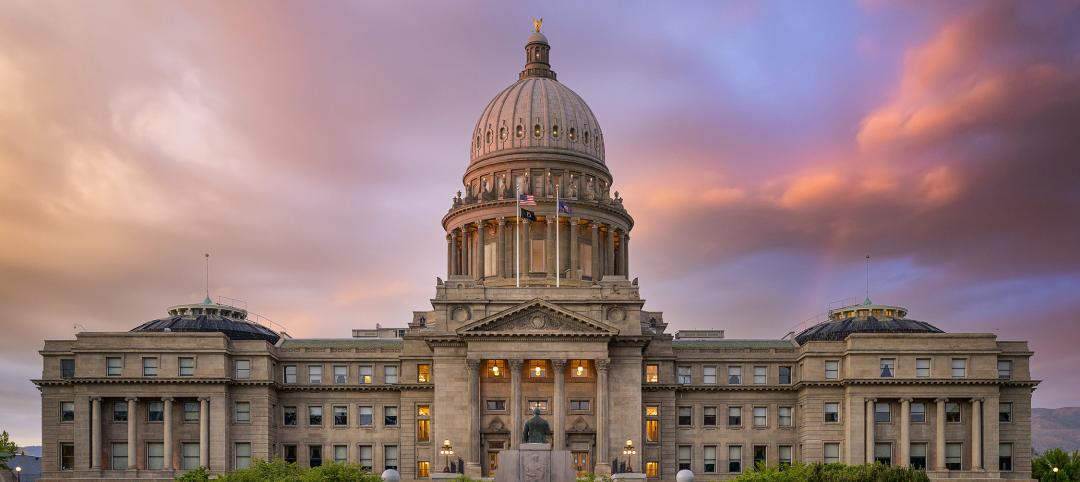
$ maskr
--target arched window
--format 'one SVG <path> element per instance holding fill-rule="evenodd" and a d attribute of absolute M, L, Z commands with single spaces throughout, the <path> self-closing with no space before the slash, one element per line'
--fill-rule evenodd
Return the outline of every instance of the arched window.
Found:
<path fill-rule="evenodd" d="M 534 127 L 534 137 L 539 138 L 542 136 L 542 128 L 540 124 L 535 124 Z"/>
<path fill-rule="evenodd" d="M 479 134 L 478 133 L 476 140 L 476 147 L 478 150 L 481 149 L 481 138 Z"/>
<path fill-rule="evenodd" d="M 490 144 L 492 140 L 492 133 L 489 129 L 486 133 L 486 142 Z"/>
<path fill-rule="evenodd" d="M 568 131 L 568 137 L 571 141 L 575 141 L 576 139 L 576 131 L 574 127 L 570 127 Z"/>
<path fill-rule="evenodd" d="M 553 124 L 551 131 L 552 135 L 554 138 L 558 138 L 560 133 L 559 128 L 557 124 L 555 124 L 554 126 Z"/>
<path fill-rule="evenodd" d="M 499 132 L 499 139 L 502 140 L 506 140 L 507 136 L 507 129 L 504 127 L 500 127 Z"/>
<path fill-rule="evenodd" d="M 589 145 L 589 131 L 585 131 L 583 134 L 583 143 L 587 145 L 588 143 Z"/>

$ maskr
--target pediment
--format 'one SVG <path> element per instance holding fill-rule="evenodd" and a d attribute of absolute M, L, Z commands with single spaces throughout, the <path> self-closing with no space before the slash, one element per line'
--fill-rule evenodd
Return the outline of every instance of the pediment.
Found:
<path fill-rule="evenodd" d="M 562 308 L 540 299 L 535 299 L 476 321 L 457 330 L 461 336 L 580 336 L 613 336 L 618 334 L 618 329 L 607 324 Z"/>

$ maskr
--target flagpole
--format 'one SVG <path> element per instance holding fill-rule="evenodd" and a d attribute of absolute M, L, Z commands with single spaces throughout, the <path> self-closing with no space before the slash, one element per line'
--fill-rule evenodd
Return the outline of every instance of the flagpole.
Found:
<path fill-rule="evenodd" d="M 556 231 L 556 242 L 555 246 L 556 252 L 556 265 L 555 269 L 556 281 L 556 288 L 560 287 L 561 269 L 560 257 L 559 230 L 560 213 L 559 194 L 559 186 L 557 183 L 555 187 L 556 201 L 555 205 Z"/>
<path fill-rule="evenodd" d="M 515 269 L 516 287 L 520 288 L 520 258 L 519 254 L 520 234 L 519 235 L 521 220 L 520 195 L 520 187 L 517 191 L 516 201 L 517 211 L 517 219 L 515 225 Z"/>

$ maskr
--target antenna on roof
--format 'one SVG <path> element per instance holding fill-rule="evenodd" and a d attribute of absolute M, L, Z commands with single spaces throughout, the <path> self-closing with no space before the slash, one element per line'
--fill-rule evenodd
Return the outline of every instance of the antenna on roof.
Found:
<path fill-rule="evenodd" d="M 870 300 L 869 296 L 870 280 L 870 262 L 871 258 L 870 255 L 866 255 L 866 300 L 868 301 Z"/>
<path fill-rule="evenodd" d="M 206 252 L 204 256 L 205 257 L 205 261 L 206 283 L 205 285 L 206 289 L 206 300 L 210 300 L 209 293 L 209 262 L 210 254 Z"/>

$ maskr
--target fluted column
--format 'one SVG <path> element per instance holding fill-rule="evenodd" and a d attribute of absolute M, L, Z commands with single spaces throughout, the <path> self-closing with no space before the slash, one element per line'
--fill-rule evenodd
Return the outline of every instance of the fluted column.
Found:
<path fill-rule="evenodd" d="M 596 415 L 597 459 L 596 464 L 598 473 L 610 473 L 611 468 L 601 469 L 600 466 L 608 466 L 611 459 L 609 451 L 609 435 L 607 426 L 608 418 L 608 378 L 609 360 L 605 359 L 596 360 L 597 377 L 596 394 L 597 405 L 596 410 Z"/>
<path fill-rule="evenodd" d="M 936 405 L 936 416 L 935 459 L 934 470 L 945 471 L 945 405 L 948 399 L 943 397 L 935 399 Z"/>
<path fill-rule="evenodd" d="M 102 430 L 103 426 L 101 418 L 101 397 L 95 397 L 91 399 L 92 405 L 90 427 L 92 433 L 90 459 L 90 469 L 101 469 L 102 447 Z"/>
<path fill-rule="evenodd" d="M 485 259 L 484 246 L 486 241 L 485 230 L 486 227 L 483 221 L 476 222 L 477 228 L 477 247 L 475 256 L 476 260 L 476 267 L 475 278 L 478 280 L 482 280 L 485 275 Z"/>
<path fill-rule="evenodd" d="M 137 436 L 137 423 L 139 419 L 137 408 L 137 398 L 130 397 L 126 399 L 128 407 L 127 433 L 128 465 L 128 469 L 136 469 L 137 456 L 136 452 Z"/>
<path fill-rule="evenodd" d="M 972 442 L 972 455 L 971 470 L 983 470 L 982 435 L 982 398 L 975 398 L 971 400 L 972 410 L 971 434 Z"/>
<path fill-rule="evenodd" d="M 875 428 L 874 411 L 876 399 L 872 398 L 866 398 L 866 426 L 865 441 L 866 449 L 865 462 L 869 464 L 875 463 L 874 462 Z"/>
<path fill-rule="evenodd" d="M 452 234 L 447 234 L 446 238 L 447 242 L 447 275 L 448 279 L 453 273 L 453 260 L 454 256 L 453 249 L 453 243 Z"/>
<path fill-rule="evenodd" d="M 209 444 L 209 397 L 199 397 L 200 407 L 200 413 L 199 422 L 200 426 L 199 433 L 200 452 L 199 459 L 199 465 L 202 467 L 208 467 L 210 449 Z"/>
<path fill-rule="evenodd" d="M 470 239 L 468 231 L 468 225 L 463 225 L 461 228 L 462 236 L 461 249 L 460 274 L 467 276 L 470 274 L 469 263 L 469 259 Z"/>
<path fill-rule="evenodd" d="M 545 255 L 545 262 L 547 277 L 554 279 L 557 269 L 555 266 L 555 249 L 558 249 L 555 245 L 554 235 L 555 223 L 556 221 L 554 217 L 548 216 L 546 220 L 547 228 L 547 233 Z"/>
<path fill-rule="evenodd" d="M 565 450 L 565 427 L 564 429 L 565 415 L 564 413 L 566 404 L 565 397 L 565 371 L 567 364 L 567 360 L 563 359 L 551 359 L 554 375 L 554 389 L 552 405 L 553 405 L 553 429 L 554 433 L 552 441 L 553 450 Z"/>
<path fill-rule="evenodd" d="M 479 471 L 480 464 L 479 437 L 480 395 L 479 397 L 481 360 L 470 359 L 466 361 L 469 380 L 469 392 L 470 408 L 468 428 L 469 426 L 469 452 L 466 459 L 468 463 L 475 471 Z"/>
<path fill-rule="evenodd" d="M 579 279 L 579 259 L 578 239 L 578 218 L 570 218 L 569 223 L 569 231 L 570 241 L 569 248 L 570 272 L 569 279 Z"/>
<path fill-rule="evenodd" d="M 172 455 L 173 445 L 172 406 L 173 398 L 169 397 L 162 397 L 163 407 L 163 450 L 164 458 L 163 469 L 168 470 L 173 470 L 173 453 Z"/>
<path fill-rule="evenodd" d="M 505 259 L 505 233 L 506 217 L 499 217 L 497 221 L 496 230 L 496 247 L 497 277 L 504 278 L 506 277 Z"/>
<path fill-rule="evenodd" d="M 900 428 L 898 459 L 895 464 L 905 467 L 910 466 L 910 405 L 913 398 L 901 398 L 901 405 Z"/>
<path fill-rule="evenodd" d="M 622 241 L 621 255 L 622 263 L 622 274 L 629 279 L 629 258 L 628 249 L 629 237 L 628 233 L 623 232 L 621 241 Z"/>
<path fill-rule="evenodd" d="M 517 449 L 521 441 L 522 435 L 522 392 L 521 381 L 523 362 L 521 359 L 512 359 L 507 361 L 510 368 L 511 380 L 511 442 L 510 448 Z"/>
<path fill-rule="evenodd" d="M 615 259 L 614 252 L 615 248 L 614 241 L 616 234 L 614 227 L 609 225 L 606 239 L 605 258 L 605 269 L 604 273 L 608 275 L 615 275 Z"/>
<path fill-rule="evenodd" d="M 600 272 L 600 256 L 601 252 L 600 248 L 599 229 L 599 224 L 595 223 L 591 223 L 592 247 L 592 280 L 597 281 L 601 279 L 602 275 Z"/>

